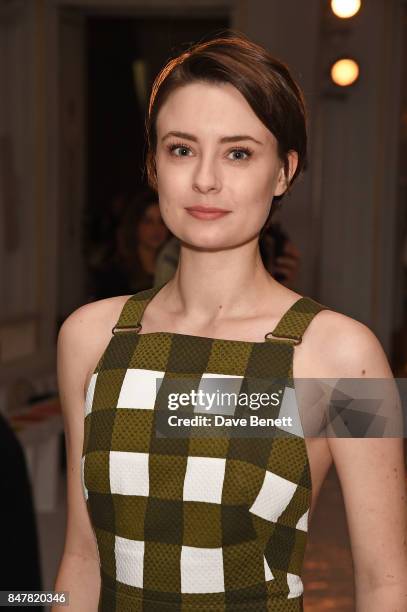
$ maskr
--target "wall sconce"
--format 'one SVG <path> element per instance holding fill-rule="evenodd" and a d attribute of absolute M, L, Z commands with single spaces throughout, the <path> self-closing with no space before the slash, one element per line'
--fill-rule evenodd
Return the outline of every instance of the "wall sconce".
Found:
<path fill-rule="evenodd" d="M 352 17 L 360 10 L 361 4 L 361 0 L 331 0 L 331 8 L 333 13 L 338 17 L 344 19 Z"/>
<path fill-rule="evenodd" d="M 331 78 L 334 84 L 343 87 L 347 87 L 353 84 L 357 81 L 360 72 L 358 63 L 354 60 L 349 58 L 343 58 L 338 60 L 331 66 L 330 73 Z"/>

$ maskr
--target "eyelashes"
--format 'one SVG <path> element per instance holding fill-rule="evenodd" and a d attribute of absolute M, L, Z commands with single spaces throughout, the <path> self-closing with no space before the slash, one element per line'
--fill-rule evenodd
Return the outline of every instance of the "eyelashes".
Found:
<path fill-rule="evenodd" d="M 246 157 L 242 158 L 236 158 L 231 161 L 247 161 L 252 155 L 254 151 L 247 147 L 237 147 L 230 150 L 228 154 L 237 152 L 245 154 Z M 180 142 L 174 142 L 167 145 L 167 149 L 172 156 L 177 157 L 188 157 L 188 155 L 175 155 L 174 152 L 177 148 L 190 150 L 190 148 L 187 144 Z"/>

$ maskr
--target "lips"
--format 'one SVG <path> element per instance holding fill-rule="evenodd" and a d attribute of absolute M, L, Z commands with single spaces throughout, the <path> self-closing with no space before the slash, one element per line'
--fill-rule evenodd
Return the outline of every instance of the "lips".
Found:
<path fill-rule="evenodd" d="M 213 213 L 224 212 L 222 213 L 231 212 L 224 209 L 211 207 L 198 206 L 195 206 L 191 207 L 187 207 L 185 208 L 189 211 L 195 211 L 207 213 Z"/>
<path fill-rule="evenodd" d="M 194 218 L 207 221 L 217 219 L 223 217 L 231 212 L 227 210 L 217 208 L 209 207 L 196 206 L 192 207 L 186 207 L 187 213 L 194 217 Z"/>

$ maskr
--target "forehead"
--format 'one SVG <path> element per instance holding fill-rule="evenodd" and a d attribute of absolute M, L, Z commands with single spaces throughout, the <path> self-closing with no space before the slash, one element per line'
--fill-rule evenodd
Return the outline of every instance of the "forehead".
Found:
<path fill-rule="evenodd" d="M 267 138 L 272 139 L 272 134 L 256 115 L 242 94 L 232 85 L 228 83 L 209 83 L 195 82 L 178 88 L 170 94 L 158 113 L 157 120 L 157 135 L 161 136 L 169 130 L 185 131 L 200 137 L 212 134 L 222 136 L 246 133 L 265 142 Z"/>

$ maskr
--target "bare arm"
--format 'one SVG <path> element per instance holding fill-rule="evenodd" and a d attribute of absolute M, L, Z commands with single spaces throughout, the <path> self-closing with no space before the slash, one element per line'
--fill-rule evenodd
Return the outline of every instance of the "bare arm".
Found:
<path fill-rule="evenodd" d="M 328 442 L 341 484 L 344 498 L 349 529 L 355 570 L 356 608 L 358 612 L 407 612 L 407 514 L 406 479 L 403 454 L 403 439 L 399 437 L 375 438 L 338 438 L 330 437 Z M 392 375 L 387 359 L 378 340 L 367 327 L 356 321 L 347 318 L 340 322 L 342 328 L 338 343 L 331 377 L 392 379 Z"/>
<path fill-rule="evenodd" d="M 87 510 L 81 482 L 81 461 L 83 441 L 84 413 L 84 384 L 87 371 L 84 355 L 89 355 L 89 349 L 85 348 L 86 339 L 89 339 L 89 312 L 91 305 L 84 305 L 67 318 L 62 326 L 58 335 L 57 357 L 58 385 L 64 420 L 67 457 L 67 518 L 65 546 L 56 581 L 55 590 L 69 592 L 69 608 L 77 612 L 95 612 L 98 607 L 100 584 L 100 576 L 99 561 L 96 542 Z M 60 610 L 60 607 L 53 607 L 52 611 Z"/>

